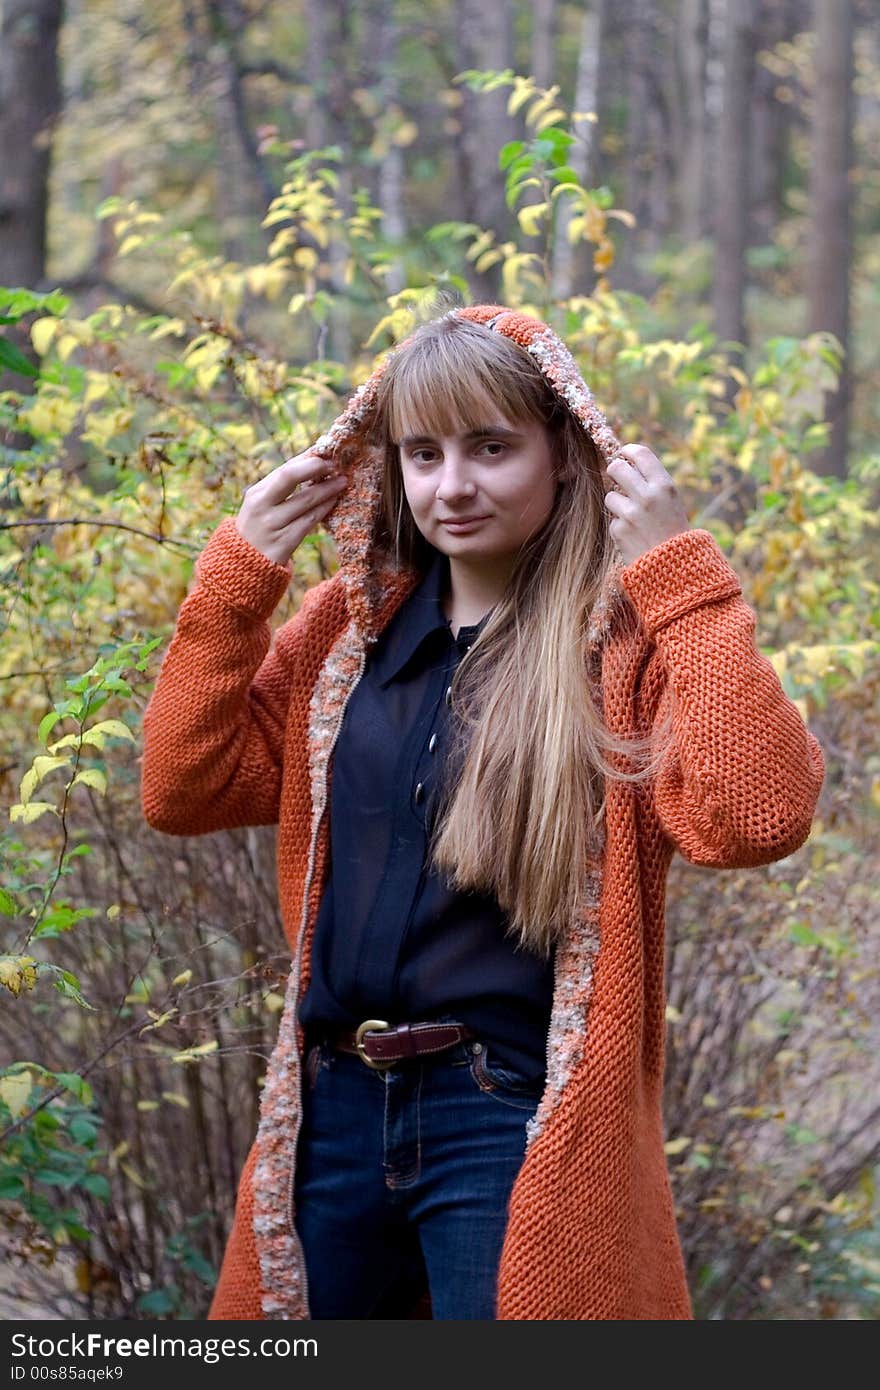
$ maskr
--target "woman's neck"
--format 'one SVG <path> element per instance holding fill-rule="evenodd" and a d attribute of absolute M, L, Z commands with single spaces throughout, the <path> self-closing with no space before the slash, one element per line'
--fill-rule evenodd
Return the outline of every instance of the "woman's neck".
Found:
<path fill-rule="evenodd" d="M 462 626 L 475 626 L 500 601 L 513 567 L 513 559 L 507 564 L 498 561 L 496 557 L 482 563 L 469 563 L 450 557 L 449 566 L 449 583 L 443 595 L 442 604 L 445 616 L 449 620 L 454 637 Z"/>

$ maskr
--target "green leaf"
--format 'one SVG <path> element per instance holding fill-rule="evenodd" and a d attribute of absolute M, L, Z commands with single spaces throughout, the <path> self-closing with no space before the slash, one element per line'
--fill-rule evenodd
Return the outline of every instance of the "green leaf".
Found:
<path fill-rule="evenodd" d="M 498 165 L 500 170 L 505 170 L 516 156 L 520 154 L 525 148 L 524 142 L 520 140 L 516 140 L 506 143 L 498 155 Z"/>
<path fill-rule="evenodd" d="M 95 1011 L 93 1006 L 85 999 L 80 990 L 78 979 L 72 973 L 58 968 L 47 963 L 45 968 L 53 970 L 60 977 L 54 981 L 54 986 L 63 996 L 72 998 L 82 1007 Z"/>
<path fill-rule="evenodd" d="M 58 290 L 43 294 L 19 288 L 0 287 L 0 305 L 11 317 L 10 321 L 17 321 L 26 314 L 39 310 L 59 315 L 65 314 L 71 301 Z"/>
<path fill-rule="evenodd" d="M 178 1304 L 177 1295 L 168 1290 L 160 1289 L 138 1296 L 137 1305 L 138 1310 L 157 1317 L 174 1312 Z"/>
<path fill-rule="evenodd" d="M 4 367 L 19 374 L 33 378 L 39 375 L 39 370 L 22 354 L 20 350 L 11 343 L 7 339 L 0 337 L 0 367 Z"/>
<path fill-rule="evenodd" d="M 74 1175 L 69 1174 L 56 1169 L 46 1168 L 36 1170 L 34 1174 L 34 1179 L 47 1185 L 54 1185 L 68 1187 L 76 1180 Z"/>
<path fill-rule="evenodd" d="M 77 909 L 65 904 L 61 903 L 48 911 L 43 919 L 33 933 L 33 938 L 48 937 L 56 937 L 67 931 L 71 930 L 79 921 L 98 916 L 98 908 L 88 907 Z"/>
<path fill-rule="evenodd" d="M 7 916 L 15 916 L 18 910 L 14 898 L 4 889 L 0 887 L 0 912 Z"/>
<path fill-rule="evenodd" d="M 64 716 L 57 710 L 52 710 L 41 720 L 38 729 L 38 739 L 45 744 L 47 735 L 50 731 Z"/>
<path fill-rule="evenodd" d="M 560 184 L 573 184 L 578 185 L 580 181 L 577 173 L 572 167 L 565 165 L 549 170 L 551 176 Z"/>
<path fill-rule="evenodd" d="M 56 1082 L 62 1085 L 68 1090 L 75 1094 L 83 1105 L 90 1106 L 93 1100 L 93 1090 L 89 1083 L 76 1073 L 57 1072 L 53 1074 Z"/>
<path fill-rule="evenodd" d="M 804 922 L 797 922 L 791 925 L 789 932 L 790 939 L 800 946 L 811 947 L 816 946 L 820 944 L 820 939 Z"/>
<path fill-rule="evenodd" d="M 109 1200 L 111 1196 L 111 1187 L 106 1177 L 99 1173 L 87 1173 L 81 1181 L 80 1186 L 92 1195 L 103 1200 Z"/>

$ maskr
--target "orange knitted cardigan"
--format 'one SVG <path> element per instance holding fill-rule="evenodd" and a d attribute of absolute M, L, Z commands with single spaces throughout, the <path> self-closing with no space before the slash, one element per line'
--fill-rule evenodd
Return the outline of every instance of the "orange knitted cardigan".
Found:
<path fill-rule="evenodd" d="M 689 1319 L 693 1317 L 665 1158 L 661 1107 L 665 1040 L 664 903 L 667 869 L 675 849 L 692 863 L 719 868 L 758 866 L 788 856 L 807 839 L 824 774 L 823 753 L 754 640 L 756 615 L 743 597 L 737 575 L 709 531 L 697 527 L 676 535 L 612 572 L 594 611 L 587 646 L 600 671 L 605 720 L 620 734 L 646 730 L 672 710 L 673 750 L 649 788 L 609 783 L 601 861 L 578 918 L 557 947 L 545 1090 L 527 1131 L 523 1163 L 512 1190 L 498 1277 L 498 1319 Z M 364 670 L 368 650 L 420 579 L 414 571 L 398 569 L 374 544 L 383 461 L 364 437 L 380 365 L 314 448 L 349 469 L 351 481 L 327 521 L 340 555 L 336 573 L 307 592 L 295 616 L 272 631 L 269 620 L 287 590 L 293 570 L 270 560 L 238 534 L 233 517 L 222 520 L 196 561 L 196 583 L 185 599 L 143 719 L 142 808 L 149 825 L 170 835 L 195 835 L 242 826 L 277 824 L 277 885 L 291 962 L 287 995 L 261 1098 L 260 1122 L 240 1177 L 234 1220 L 209 1314 L 212 1319 L 308 1319 L 308 1279 L 292 1209 L 304 1038 L 295 1010 L 309 983 L 312 934 L 329 869 L 329 806 L 333 748 L 348 699 Z M 453 310 L 521 342 L 609 460 L 619 448 L 565 345 L 544 323 L 501 305 Z M 613 615 L 622 584 L 640 616 L 637 635 L 617 631 Z M 410 1316 L 430 1317 L 430 1299 L 422 1297 Z"/>

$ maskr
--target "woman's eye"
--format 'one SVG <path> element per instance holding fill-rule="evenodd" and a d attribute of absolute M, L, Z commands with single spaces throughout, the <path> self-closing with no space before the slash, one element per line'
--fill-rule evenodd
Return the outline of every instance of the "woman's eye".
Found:
<path fill-rule="evenodd" d="M 409 456 L 414 463 L 432 462 L 435 451 L 427 448 L 412 450 Z M 487 441 L 479 446 L 480 451 L 487 449 L 498 451 L 488 455 L 493 458 L 499 457 L 501 453 L 505 452 L 507 447 L 503 442 L 497 441 Z M 424 459 L 426 454 L 432 457 Z"/>

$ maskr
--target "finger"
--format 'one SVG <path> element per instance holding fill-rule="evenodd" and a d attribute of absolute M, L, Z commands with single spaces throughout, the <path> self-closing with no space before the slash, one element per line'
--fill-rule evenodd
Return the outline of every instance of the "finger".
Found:
<path fill-rule="evenodd" d="M 642 477 L 649 480 L 655 471 L 655 465 L 659 465 L 659 461 L 656 456 L 647 446 L 639 444 L 629 444 L 621 447 L 620 452 L 638 473 Z"/>
<path fill-rule="evenodd" d="M 632 499 L 619 493 L 608 492 L 604 499 L 606 510 L 616 516 L 626 519 L 631 517 L 634 504 Z"/>
<path fill-rule="evenodd" d="M 271 504 L 286 499 L 301 485 L 309 485 L 326 478 L 335 468 L 333 461 L 324 459 L 307 451 L 307 453 L 287 460 L 266 476 L 265 497 Z"/>
<path fill-rule="evenodd" d="M 307 510 L 323 506 L 328 502 L 334 501 L 345 490 L 346 482 L 345 478 L 336 478 L 303 486 L 285 498 L 274 504 L 276 512 L 286 521 L 304 515 Z"/>
<path fill-rule="evenodd" d="M 626 458 L 615 458 L 609 465 L 607 471 L 609 476 L 626 495 L 636 498 L 643 497 L 648 480 L 632 461 Z"/>

